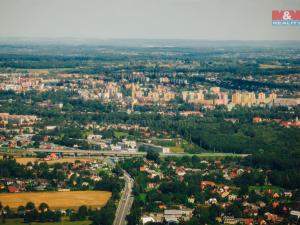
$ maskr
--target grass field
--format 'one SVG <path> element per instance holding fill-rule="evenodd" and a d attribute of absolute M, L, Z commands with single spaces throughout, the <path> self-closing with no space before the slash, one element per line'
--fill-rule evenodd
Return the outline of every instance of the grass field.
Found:
<path fill-rule="evenodd" d="M 184 153 L 185 150 L 184 149 L 185 146 L 188 146 L 188 142 L 185 140 L 178 139 L 180 140 L 176 141 L 176 145 L 172 147 L 170 147 L 170 151 L 174 153 Z"/>
<path fill-rule="evenodd" d="M 261 191 L 272 190 L 273 192 L 277 192 L 277 193 L 282 191 L 283 190 L 279 187 L 275 186 L 250 186 L 249 189 L 249 191 L 254 191 L 252 190 L 256 191 L 260 191 L 261 193 Z"/>
<path fill-rule="evenodd" d="M 106 204 L 111 196 L 111 192 L 101 191 L 74 191 L 70 192 L 34 192 L 12 193 L 4 193 L 0 194 L 0 200 L 3 205 L 7 205 L 11 208 L 15 209 L 21 205 L 25 206 L 27 202 L 33 202 L 37 207 L 43 202 L 48 204 L 51 209 L 65 209 L 70 208 L 77 209 L 79 206 L 84 205 L 90 206 L 93 208 L 100 207 Z"/>
<path fill-rule="evenodd" d="M 146 194 L 142 193 L 144 194 L 139 194 L 139 196 L 138 196 L 140 201 L 143 201 L 145 204 L 146 200 Z"/>
<path fill-rule="evenodd" d="M 189 143 L 185 140 L 179 138 L 173 139 L 164 139 L 154 138 L 152 139 L 151 139 L 153 144 L 161 146 L 168 147 L 172 153 L 184 153 L 184 146 L 187 146 L 188 144 Z"/>
<path fill-rule="evenodd" d="M 177 144 L 175 145 L 177 146 L 173 146 L 169 147 L 171 152 L 174 153 L 183 153 L 184 151 L 184 149 L 182 148 L 183 147 Z"/>
<path fill-rule="evenodd" d="M 126 132 L 118 131 L 115 131 L 114 134 L 115 137 L 119 138 L 120 137 L 124 137 L 130 135 Z"/>
<path fill-rule="evenodd" d="M 36 222 L 32 222 L 31 225 L 90 225 L 91 223 L 92 222 L 88 220 L 84 221 L 69 221 L 66 219 L 67 220 L 63 220 L 60 222 L 48 222 L 42 223 Z M 24 225 L 23 219 L 7 219 L 5 223 L 5 225 Z"/>

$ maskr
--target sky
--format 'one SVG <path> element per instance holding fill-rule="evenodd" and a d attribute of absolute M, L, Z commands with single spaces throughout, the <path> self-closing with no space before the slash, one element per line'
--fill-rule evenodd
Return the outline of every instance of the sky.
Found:
<path fill-rule="evenodd" d="M 18 37 L 35 38 L 66 38 L 123 39 L 182 39 L 217 40 L 300 40 L 300 26 L 290 27 L 273 27 L 271 23 L 271 10 L 284 9 L 300 10 L 300 0 L 0 0 L 0 38 Z"/>

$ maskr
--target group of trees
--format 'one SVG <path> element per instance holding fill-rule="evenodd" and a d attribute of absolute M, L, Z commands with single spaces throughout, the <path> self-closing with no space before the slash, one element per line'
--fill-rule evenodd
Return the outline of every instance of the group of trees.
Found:
<path fill-rule="evenodd" d="M 0 176 L 3 178 L 33 178 L 33 174 L 32 171 L 28 170 L 26 170 L 25 166 L 22 165 L 16 162 L 16 160 L 11 157 L 7 156 L 4 156 L 2 161 L 1 159 L 0 162 Z"/>
<path fill-rule="evenodd" d="M 150 160 L 157 162 L 159 162 L 159 152 L 157 151 L 152 150 L 148 150 L 146 156 L 147 159 Z"/>
<path fill-rule="evenodd" d="M 93 212 L 91 208 L 89 208 L 85 205 L 83 205 L 78 208 L 77 212 L 71 212 L 70 215 L 70 221 L 83 221 L 87 219 L 92 213 Z"/>
<path fill-rule="evenodd" d="M 11 210 L 8 206 L 4 207 L 2 205 L 0 201 L 0 208 L 2 220 L 4 223 L 7 218 L 23 218 L 25 223 L 40 222 L 57 222 L 61 221 L 62 215 L 60 211 L 56 210 L 51 210 L 49 206 L 45 203 L 41 203 L 37 208 L 33 202 L 29 202 L 24 206 L 19 206 L 16 211 Z"/>
<path fill-rule="evenodd" d="M 124 185 L 124 181 L 118 177 L 114 176 L 109 176 L 105 175 L 103 176 L 101 181 L 96 182 L 95 186 L 95 190 L 103 190 L 112 192 L 112 199 L 116 200 L 117 199 L 118 199 L 120 193 Z"/>
<path fill-rule="evenodd" d="M 14 158 L 4 156 L 4 160 L 0 160 L 0 176 L 3 178 L 30 179 L 45 179 L 49 181 L 48 183 L 47 190 L 56 190 L 57 183 L 65 181 L 68 186 L 73 190 L 84 190 L 88 189 L 103 190 L 112 192 L 114 199 L 118 198 L 118 195 L 124 185 L 124 181 L 114 174 L 110 174 L 103 172 L 98 172 L 102 179 L 99 181 L 95 181 L 86 176 L 91 174 L 91 172 L 87 170 L 81 171 L 80 167 L 72 170 L 75 170 L 81 176 L 77 176 L 74 174 L 68 178 L 66 172 L 68 170 L 72 167 L 73 163 L 57 163 L 50 165 L 47 162 L 35 163 L 34 164 L 30 162 L 26 165 L 19 164 Z M 34 186 L 29 185 L 25 186 L 27 191 L 35 191 Z M 82 182 L 88 182 L 90 186 L 82 186 Z M 27 167 L 28 166 L 32 167 L 32 169 L 28 170 Z"/>
<path fill-rule="evenodd" d="M 0 160 L 0 173 L 2 178 L 12 178 L 31 179 L 40 178 L 50 180 L 54 180 L 63 181 L 66 177 L 65 173 L 62 170 L 62 164 L 58 163 L 52 166 L 52 170 L 50 171 L 49 169 L 50 167 L 46 162 L 42 163 L 33 163 L 35 164 L 29 163 L 28 165 L 34 167 L 33 168 L 33 170 L 30 170 L 26 169 L 26 165 L 23 165 L 17 162 L 15 159 L 11 158 L 5 158 L 4 160 Z"/>
<path fill-rule="evenodd" d="M 99 210 L 97 210 L 91 215 L 92 225 L 112 225 L 115 217 L 116 205 L 114 201 L 112 200 L 110 200 L 104 207 Z"/>

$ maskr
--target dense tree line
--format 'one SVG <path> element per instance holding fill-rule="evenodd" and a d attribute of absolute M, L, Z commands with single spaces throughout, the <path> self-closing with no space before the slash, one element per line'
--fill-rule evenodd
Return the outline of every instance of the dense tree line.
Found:
<path fill-rule="evenodd" d="M 60 222 L 62 217 L 62 213 L 60 211 L 56 210 L 51 210 L 49 206 L 45 203 L 41 203 L 37 208 L 33 202 L 29 202 L 24 206 L 19 206 L 15 211 L 11 209 L 7 206 L 4 207 L 0 201 L 0 206 L 1 216 L 0 214 L 3 223 L 5 223 L 6 219 L 11 218 L 22 218 L 24 221 L 24 223 L 32 224 L 30 223 L 35 222 L 39 222 L 43 223 L 48 222 Z"/>

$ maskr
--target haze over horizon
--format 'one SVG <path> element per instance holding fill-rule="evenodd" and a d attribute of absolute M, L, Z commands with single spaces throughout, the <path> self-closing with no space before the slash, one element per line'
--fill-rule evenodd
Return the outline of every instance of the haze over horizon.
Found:
<path fill-rule="evenodd" d="M 29 38 L 63 38 L 67 37 L 85 39 L 183 39 L 210 40 L 300 40 L 300 27 L 273 27 L 271 23 L 271 10 L 289 9 L 294 10 L 300 10 L 300 0 L 254 0 L 250 1 L 242 0 L 229 0 L 225 1 L 217 0 L 136 0 L 90 0 L 86 1 L 74 0 L 0 0 L 0 38 L 18 37 Z"/>

